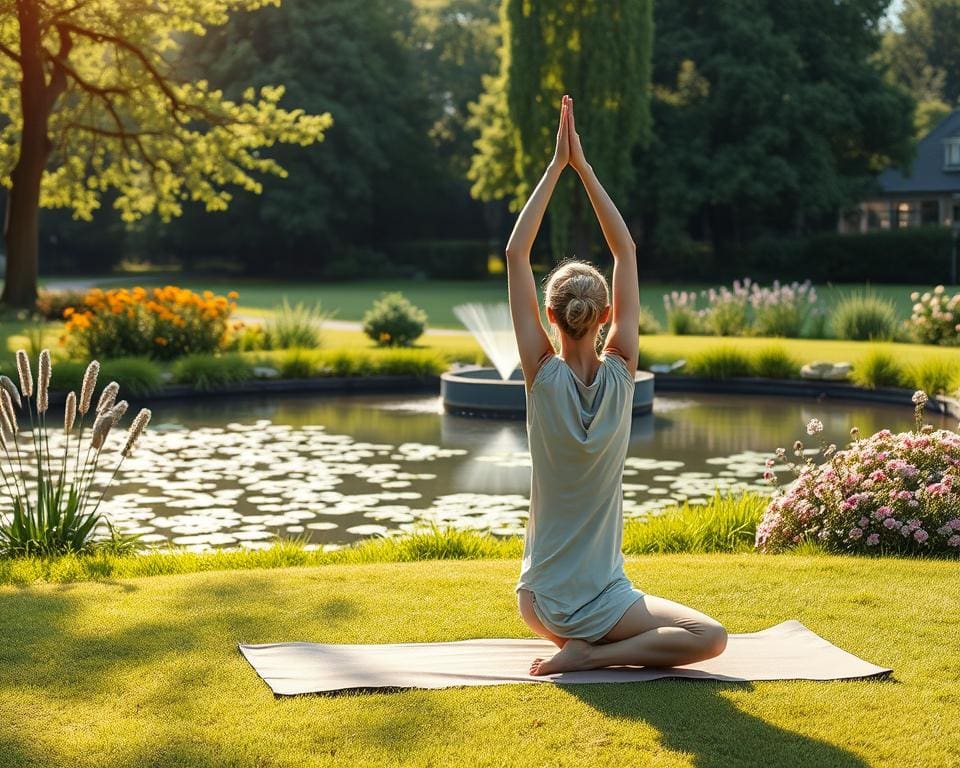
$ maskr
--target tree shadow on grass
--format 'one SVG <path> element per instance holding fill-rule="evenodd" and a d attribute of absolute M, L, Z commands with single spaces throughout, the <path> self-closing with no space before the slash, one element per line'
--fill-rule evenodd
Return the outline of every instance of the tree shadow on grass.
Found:
<path fill-rule="evenodd" d="M 836 745 L 778 727 L 743 711 L 722 695 L 724 691 L 752 691 L 755 687 L 751 682 L 725 682 L 702 680 L 671 679 L 638 683 L 603 684 L 565 684 L 561 686 L 564 691 L 613 719 L 642 721 L 658 729 L 664 747 L 691 754 L 695 768 L 730 768 L 734 766 L 801 766 L 841 768 L 862 768 L 869 764 L 860 757 Z"/>

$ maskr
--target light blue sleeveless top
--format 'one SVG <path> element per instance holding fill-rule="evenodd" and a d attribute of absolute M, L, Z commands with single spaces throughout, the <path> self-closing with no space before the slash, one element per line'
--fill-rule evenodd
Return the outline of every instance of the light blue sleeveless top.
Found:
<path fill-rule="evenodd" d="M 586 386 L 560 356 L 552 355 L 539 369 L 527 394 L 527 427 L 532 466 L 529 516 L 525 533 L 522 567 L 516 587 L 532 590 L 536 612 L 546 627 L 561 637 L 583 637 L 591 642 L 603 636 L 644 592 L 634 588 L 623 572 L 622 538 L 623 528 L 623 471 L 631 430 L 634 381 L 625 361 L 615 353 L 605 351 L 593 382 Z"/>

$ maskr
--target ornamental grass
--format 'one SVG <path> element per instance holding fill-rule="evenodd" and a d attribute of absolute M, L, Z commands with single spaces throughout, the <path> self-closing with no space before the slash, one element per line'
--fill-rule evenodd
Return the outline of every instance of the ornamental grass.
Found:
<path fill-rule="evenodd" d="M 53 435 L 54 427 L 47 424 L 52 367 L 49 350 L 40 352 L 36 383 L 25 350 L 16 352 L 19 387 L 8 377 L 0 375 L 0 488 L 10 505 L 8 513 L 0 514 L 0 556 L 46 556 L 70 553 L 88 553 L 102 546 L 116 553 L 136 549 L 136 537 L 118 533 L 99 512 L 100 506 L 124 459 L 129 456 L 149 423 L 151 412 L 142 408 L 129 429 L 116 465 L 107 483 L 97 483 L 97 473 L 108 439 L 127 411 L 128 401 L 118 400 L 119 386 L 113 381 L 103 388 L 94 407 L 93 400 L 100 367 L 96 359 L 87 366 L 79 394 L 70 391 L 65 399 L 62 435 Z M 95 540 L 96 526 L 102 521 L 106 523 L 111 536 L 107 542 Z M 21 420 L 25 409 L 29 420 L 29 429 Z M 88 415 L 92 424 L 86 437 Z"/>

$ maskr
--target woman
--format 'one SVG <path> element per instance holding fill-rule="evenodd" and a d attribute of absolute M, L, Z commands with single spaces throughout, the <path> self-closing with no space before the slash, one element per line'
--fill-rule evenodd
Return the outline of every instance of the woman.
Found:
<path fill-rule="evenodd" d="M 713 657 L 725 650 L 727 634 L 723 626 L 710 617 L 681 604 L 637 590 L 624 573 L 622 549 L 622 476 L 630 432 L 635 372 L 639 353 L 639 294 L 635 247 L 624 221 L 586 160 L 575 127 L 572 99 L 564 95 L 554 157 L 519 216 L 506 249 L 510 305 L 526 385 L 528 437 L 532 462 L 530 505 L 521 573 L 516 588 L 521 616 L 531 629 L 561 647 L 550 659 L 536 658 L 529 673 L 539 675 L 616 665 L 679 666 Z M 547 277 L 545 293 L 546 314 L 559 339 L 559 357 L 541 323 L 534 278 L 529 261 L 531 248 L 558 178 L 568 163 L 582 180 L 614 258 L 612 307 L 604 277 L 589 263 L 567 259 Z M 595 346 L 601 324 L 611 322 L 603 353 L 597 358 Z"/>

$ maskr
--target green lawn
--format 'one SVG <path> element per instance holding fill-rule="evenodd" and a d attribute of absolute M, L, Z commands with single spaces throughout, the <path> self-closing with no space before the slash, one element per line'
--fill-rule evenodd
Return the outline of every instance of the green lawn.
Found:
<path fill-rule="evenodd" d="M 375 299 L 384 291 L 401 291 L 411 302 L 427 311 L 429 325 L 440 328 L 463 328 L 451 309 L 457 304 L 473 301 L 485 303 L 508 301 L 506 276 L 494 277 L 486 281 L 408 280 L 383 280 L 336 282 L 300 282 L 236 278 L 206 280 L 174 275 L 163 276 L 145 275 L 139 285 L 161 285 L 171 282 L 195 290 L 208 289 L 223 294 L 236 289 L 240 294 L 239 302 L 241 311 L 253 313 L 274 309 L 285 297 L 291 302 L 320 302 L 323 309 L 337 309 L 336 319 L 359 321 Z M 663 294 L 674 290 L 699 290 L 716 286 L 720 283 L 679 283 L 640 282 L 641 301 L 664 324 Z M 875 285 L 873 290 L 894 300 L 901 318 L 909 317 L 912 304 L 910 293 L 915 290 L 923 292 L 933 287 L 928 285 Z M 818 284 L 816 288 L 827 309 L 848 292 L 864 289 L 863 284 Z M 102 285 L 130 285 L 129 279 L 112 280 L 104 277 Z M 539 291 L 542 276 L 538 274 L 537 285 Z M 538 296 L 542 305 L 542 291 Z"/>
<path fill-rule="evenodd" d="M 954 562 L 824 556 L 682 555 L 628 557 L 626 574 L 644 591 L 686 603 L 719 619 L 731 633 L 756 631 L 792 617 L 851 653 L 894 670 L 893 680 L 735 682 L 669 681 L 613 685 L 523 684 L 276 700 L 238 652 L 235 644 L 301 640 L 347 643 L 422 642 L 486 637 L 532 637 L 517 613 L 514 590 L 519 560 L 446 561 L 326 566 L 259 571 L 223 572 L 0 588 L 0 762 L 7 768 L 54 766 L 124 767 L 305 766 L 690 766 L 715 768 L 739 766 L 946 766 L 960 764 L 960 739 L 956 717 L 960 703 L 960 578 Z"/>

